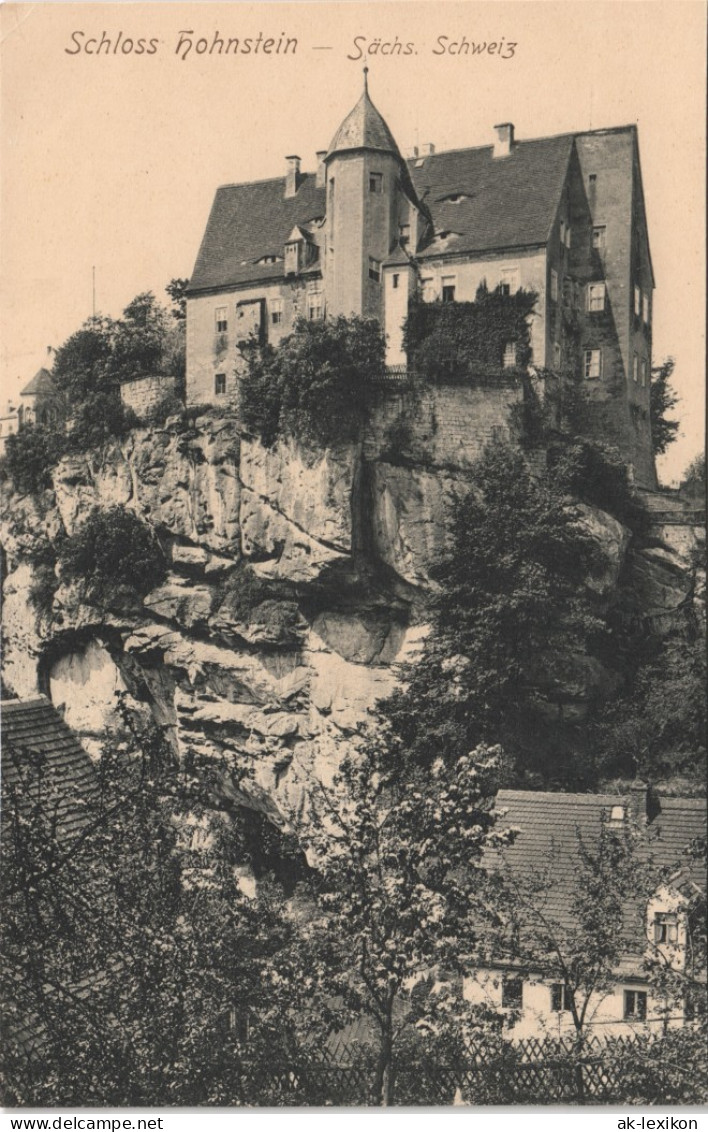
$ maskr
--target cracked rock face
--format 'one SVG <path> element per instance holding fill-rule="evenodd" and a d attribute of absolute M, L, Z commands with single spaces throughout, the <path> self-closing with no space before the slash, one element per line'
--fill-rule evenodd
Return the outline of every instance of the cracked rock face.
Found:
<path fill-rule="evenodd" d="M 6 567 L 3 590 L 4 678 L 15 695 L 25 697 L 47 692 L 95 755 L 115 725 L 115 692 L 126 691 L 168 729 L 179 752 L 192 748 L 214 762 L 220 783 L 219 805 L 248 804 L 268 814 L 278 824 L 307 821 L 317 794 L 316 783 L 331 781 L 343 754 L 359 741 L 373 705 L 395 687 L 397 662 L 415 658 L 427 630 L 420 623 L 420 599 L 429 583 L 431 563 L 448 547 L 450 507 L 468 491 L 469 451 L 458 469 L 447 451 L 445 465 L 396 465 L 363 445 L 312 452 L 289 440 L 267 451 L 257 440 L 240 434 L 235 420 L 203 417 L 185 434 L 176 422 L 163 429 L 142 429 L 98 452 L 63 459 L 54 472 L 54 487 L 39 499 L 7 494 L 0 522 Z M 40 539 L 75 533 L 94 507 L 129 507 L 154 529 L 170 566 L 166 581 L 139 602 L 104 610 L 91 605 L 81 584 L 59 584 L 48 608 L 34 609 L 29 598 L 36 575 L 30 555 Z M 586 582 L 601 603 L 613 601 L 629 573 L 647 600 L 668 607 L 682 598 L 697 538 L 676 528 L 650 552 L 633 556 L 628 531 L 597 508 L 578 508 L 579 521 L 600 547 L 605 566 Z M 568 687 L 545 687 L 545 696 L 582 707 L 605 678 L 581 657 L 566 666 Z M 244 563 L 258 582 L 251 601 L 241 590 Z"/>

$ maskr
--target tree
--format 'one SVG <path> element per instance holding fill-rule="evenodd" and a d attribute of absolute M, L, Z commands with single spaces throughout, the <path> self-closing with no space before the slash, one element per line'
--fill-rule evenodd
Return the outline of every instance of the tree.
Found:
<path fill-rule="evenodd" d="M 182 321 L 186 320 L 186 302 L 187 304 L 186 292 L 189 285 L 189 279 L 176 277 L 171 280 L 164 289 L 172 301 L 171 315 L 178 321 Z"/>
<path fill-rule="evenodd" d="M 303 941 L 298 963 L 290 968 L 286 982 L 305 996 L 296 1013 L 312 1040 L 313 1026 L 320 1039 L 359 1018 L 369 1019 L 373 1052 L 371 1096 L 376 1104 L 389 1105 L 395 1100 L 395 1078 L 407 1041 L 418 1032 L 430 1032 L 451 1016 L 457 1031 L 483 1029 L 484 1023 L 463 1000 L 460 985 L 450 981 L 471 963 L 476 954 L 482 872 L 479 867 L 483 848 L 504 843 L 511 836 L 494 833 L 491 812 L 492 781 L 500 752 L 482 747 L 446 766 L 441 760 L 404 782 L 392 766 L 384 727 L 359 753 L 346 760 L 334 788 L 313 784 L 313 807 L 318 817 L 303 839 L 319 878 L 314 887 L 313 904 L 302 920 Z M 416 984 L 448 975 L 445 995 L 416 994 Z"/>
<path fill-rule="evenodd" d="M 111 362 L 111 372 L 117 381 L 142 375 L 156 374 L 162 372 L 163 353 L 168 335 L 168 325 L 167 312 L 157 302 L 152 292 L 138 294 L 128 305 L 116 326 Z"/>
<path fill-rule="evenodd" d="M 6 1024 L 4 1051 L 4 1101 L 14 1105 L 87 1105 L 240 1104 L 258 1102 L 262 1088 L 264 1050 L 248 1043 L 238 1020 L 259 1009 L 266 968 L 274 951 L 288 945 L 289 928 L 278 893 L 267 887 L 253 900 L 241 893 L 232 866 L 242 858 L 238 822 L 202 821 L 209 808 L 210 769 L 195 763 L 178 766 L 162 731 L 136 721 L 122 704 L 124 730 L 113 736 L 97 768 L 97 785 L 77 804 L 78 829 L 70 839 L 55 818 L 63 803 L 38 760 L 16 751 L 17 776 L 4 783 L 4 841 L 2 951 L 2 993 Z M 192 851 L 194 830 L 210 829 L 209 851 Z"/>
<path fill-rule="evenodd" d="M 660 366 L 652 369 L 651 374 L 650 401 L 650 415 L 653 451 L 655 456 L 663 454 L 676 437 L 680 423 L 667 416 L 680 400 L 671 384 L 675 363 L 673 358 L 667 358 Z"/>
<path fill-rule="evenodd" d="M 101 601 L 111 602 L 121 591 L 134 595 L 143 596 L 164 581 L 167 571 L 166 563 L 161 549 L 150 529 L 135 513 L 120 506 L 106 509 L 94 509 L 76 532 L 62 540 L 59 552 L 60 575 L 69 580 L 82 580 L 86 585 L 89 595 Z"/>
<path fill-rule="evenodd" d="M 430 631 L 418 663 L 403 668 L 404 687 L 382 706 L 393 729 L 401 761 L 430 766 L 438 757 L 452 762 L 480 742 L 500 743 L 515 760 L 517 776 L 542 769 L 536 753 L 542 751 L 546 774 L 568 774 L 568 747 L 573 738 L 553 703 L 567 673 L 570 656 L 584 655 L 596 648 L 603 629 L 584 584 L 597 561 L 597 549 L 583 530 L 577 505 L 548 476 L 533 478 L 520 453 L 501 444 L 487 450 L 470 472 L 470 491 L 453 516 L 450 554 L 433 571 L 437 588 L 429 602 Z M 584 772 L 577 760 L 573 771 L 580 777 Z M 548 765 L 555 750 L 559 767 Z"/>
<path fill-rule="evenodd" d="M 705 452 L 696 456 L 687 467 L 681 481 L 679 490 L 690 499 L 705 500 L 706 494 L 706 458 Z"/>
<path fill-rule="evenodd" d="M 22 428 L 20 432 L 8 436 L 6 440 L 4 466 L 18 491 L 35 494 L 52 486 L 51 471 L 65 451 L 65 440 L 62 434 L 54 428 L 43 425 L 31 424 Z"/>
<path fill-rule="evenodd" d="M 116 385 L 112 364 L 116 325 L 115 321 L 103 316 L 94 316 L 88 320 L 58 348 L 54 356 L 52 374 L 55 384 L 65 394 L 72 410 L 89 395 L 104 392 Z"/>

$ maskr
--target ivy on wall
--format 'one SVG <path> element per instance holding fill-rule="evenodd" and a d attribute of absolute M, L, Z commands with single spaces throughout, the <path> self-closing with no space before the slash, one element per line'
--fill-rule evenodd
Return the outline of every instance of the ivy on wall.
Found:
<path fill-rule="evenodd" d="M 443 382 L 498 376 L 502 370 L 524 370 L 531 360 L 530 328 L 529 321 L 537 300 L 536 293 L 522 290 L 510 295 L 502 293 L 501 286 L 490 292 L 484 283 L 478 288 L 474 302 L 429 303 L 416 299 L 412 301 L 404 328 L 404 343 L 410 366 L 430 381 Z M 515 349 L 515 365 L 505 365 L 505 353 L 511 343 Z"/>

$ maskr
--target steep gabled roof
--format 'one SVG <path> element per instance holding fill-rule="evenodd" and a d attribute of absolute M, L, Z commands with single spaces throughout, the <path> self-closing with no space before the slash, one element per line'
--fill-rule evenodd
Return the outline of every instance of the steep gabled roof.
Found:
<path fill-rule="evenodd" d="M 365 83 L 364 90 L 359 100 L 340 125 L 328 149 L 326 160 L 336 153 L 362 149 L 374 150 L 391 153 L 401 158 L 398 147 L 386 122 L 371 100 Z"/>
<path fill-rule="evenodd" d="M 516 142 L 508 156 L 495 158 L 491 146 L 449 151 L 409 160 L 408 166 L 418 195 L 432 215 L 435 232 L 455 233 L 445 241 L 444 253 L 479 252 L 544 245 L 549 239 L 568 169 L 574 135 L 561 136 Z M 433 244 L 418 255 L 439 255 L 442 251 Z"/>
<path fill-rule="evenodd" d="M 51 394 L 55 392 L 55 386 L 50 372 L 46 368 L 41 367 L 30 381 L 21 391 L 21 396 L 26 395 Z"/>
<path fill-rule="evenodd" d="M 189 295 L 204 290 L 254 282 L 275 280 L 283 277 L 283 263 L 259 264 L 259 260 L 268 254 L 282 257 L 284 246 L 295 226 L 306 228 L 325 214 L 325 189 L 317 187 L 315 174 L 305 174 L 300 177 L 296 195 L 285 197 L 285 178 L 222 186 L 217 191 L 189 287 Z"/>
<path fill-rule="evenodd" d="M 42 786 L 50 812 L 47 816 L 56 818 L 58 836 L 62 839 L 70 839 L 79 834 L 87 821 L 86 803 L 95 799 L 97 786 L 94 768 L 89 757 L 49 700 L 43 696 L 28 701 L 12 700 L 3 701 L 1 708 L 2 734 L 2 773 L 6 786 L 22 790 L 26 781 L 37 781 L 32 775 L 25 780 L 24 768 L 35 761 L 41 770 Z"/>
<path fill-rule="evenodd" d="M 573 927 L 572 903 L 577 893 L 577 880 L 580 861 L 579 838 L 588 849 L 597 848 L 613 807 L 621 806 L 627 815 L 632 812 L 632 799 L 629 795 L 606 794 L 581 794 L 511 790 L 499 790 L 495 809 L 507 812 L 498 819 L 497 829 L 516 827 L 521 830 L 513 844 L 502 851 L 504 866 L 514 878 L 547 878 L 542 896 L 544 916 L 561 929 Z M 641 838 L 637 845 L 638 858 L 651 862 L 652 872 L 675 871 L 684 866 L 698 885 L 706 883 L 701 869 L 683 856 L 691 842 L 706 835 L 706 799 L 655 796 L 650 794 L 646 824 L 640 819 Z M 637 893 L 637 899 L 625 909 L 624 932 L 636 949 L 642 942 L 640 933 L 649 894 Z"/>

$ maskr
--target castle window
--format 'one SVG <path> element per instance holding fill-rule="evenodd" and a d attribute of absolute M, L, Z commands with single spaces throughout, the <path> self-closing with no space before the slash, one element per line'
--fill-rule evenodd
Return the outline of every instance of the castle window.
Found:
<path fill-rule="evenodd" d="M 224 395 L 226 391 L 226 375 L 223 373 L 217 373 L 215 376 L 215 381 L 214 390 L 216 395 Z"/>
<path fill-rule="evenodd" d="M 633 359 L 633 379 L 636 384 L 638 382 L 638 378 L 639 362 L 638 355 L 634 352 Z"/>
<path fill-rule="evenodd" d="M 634 313 L 638 318 L 641 314 L 641 291 L 639 287 L 635 285 L 634 288 Z"/>
<path fill-rule="evenodd" d="M 410 238 L 410 224 L 401 224 L 399 229 L 400 233 L 400 237 L 399 238 L 401 245 L 408 245 Z"/>
<path fill-rule="evenodd" d="M 503 367 L 506 369 L 515 367 L 517 363 L 516 352 L 516 344 L 513 340 L 505 344 L 503 354 Z"/>
<path fill-rule="evenodd" d="M 442 276 L 442 299 L 443 303 L 452 302 L 455 300 L 456 286 L 456 276 Z"/>
<path fill-rule="evenodd" d="M 587 291 L 587 308 L 589 312 L 602 312 L 605 308 L 605 283 L 589 283 Z"/>
<path fill-rule="evenodd" d="M 571 246 L 571 228 L 570 224 L 567 224 L 565 234 L 565 245 L 568 250 Z"/>
<path fill-rule="evenodd" d="M 631 1021 L 645 1021 L 647 1012 L 647 995 L 645 991 L 628 990 L 624 990 L 624 1020 Z"/>
<path fill-rule="evenodd" d="M 500 274 L 500 290 L 502 295 L 509 295 L 515 293 L 519 290 L 519 268 L 508 268 L 502 270 Z"/>
<path fill-rule="evenodd" d="M 502 1007 L 517 1009 L 521 1009 L 523 1002 L 523 982 L 521 978 L 511 977 L 504 977 L 502 984 Z"/>
<path fill-rule="evenodd" d="M 282 322 L 283 314 L 283 303 L 281 299 L 273 299 L 270 303 L 270 316 L 272 325 L 277 325 Z"/>
<path fill-rule="evenodd" d="M 678 919 L 676 914 L 670 913 L 656 913 L 653 924 L 653 936 L 655 944 L 665 944 L 674 945 L 678 943 Z"/>
<path fill-rule="evenodd" d="M 227 311 L 227 307 L 219 307 L 215 309 L 215 316 L 216 332 L 221 333 L 226 332 L 228 328 Z"/>
<path fill-rule="evenodd" d="M 308 319 L 312 321 L 318 321 L 323 319 L 323 302 L 321 290 L 314 290 L 308 293 L 307 300 L 307 309 Z"/>
<path fill-rule="evenodd" d="M 645 387 L 647 383 L 647 375 L 648 365 L 646 359 L 641 359 L 641 383 L 642 387 Z"/>
<path fill-rule="evenodd" d="M 423 277 L 421 280 L 422 296 L 423 300 L 427 302 L 433 301 L 436 297 L 436 283 L 434 277 Z"/>
<path fill-rule="evenodd" d="M 285 245 L 285 274 L 295 274 L 299 271 L 300 257 L 299 252 L 300 242 L 294 241 Z"/>
<path fill-rule="evenodd" d="M 596 249 L 603 249 L 606 245 L 606 226 L 598 226 L 593 228 L 592 235 L 592 246 Z"/>
<path fill-rule="evenodd" d="M 569 987 L 561 983 L 557 983 L 551 985 L 551 1010 L 556 1013 L 572 1010 L 572 994 Z"/>
<path fill-rule="evenodd" d="M 263 256 L 259 260 L 255 261 L 260 265 L 267 265 L 274 264 L 280 261 L 280 257 L 274 254 L 268 254 Z"/>
<path fill-rule="evenodd" d="M 561 245 L 565 245 L 566 231 L 566 223 L 563 218 L 560 222 L 560 241 Z"/>
<path fill-rule="evenodd" d="M 648 326 L 650 321 L 650 299 L 649 295 L 645 293 L 642 299 L 642 309 L 643 319 L 644 323 Z"/>
<path fill-rule="evenodd" d="M 392 285 L 393 289 L 398 289 L 399 283 L 399 278 L 400 278 L 399 274 L 394 274 L 392 277 Z"/>
<path fill-rule="evenodd" d="M 598 349 L 584 349 L 584 375 L 585 379 L 599 379 L 601 376 L 601 351 Z"/>
<path fill-rule="evenodd" d="M 589 185 L 594 188 L 597 182 L 597 175 L 594 173 L 590 173 L 588 179 Z"/>
<path fill-rule="evenodd" d="M 371 172 L 369 175 L 369 191 L 372 193 L 379 194 L 383 193 L 383 174 L 376 172 Z"/>
<path fill-rule="evenodd" d="M 561 347 L 559 343 L 554 343 L 554 364 L 556 368 L 560 368 L 562 356 L 561 353 Z"/>
<path fill-rule="evenodd" d="M 558 272 L 551 268 L 550 279 L 551 300 L 557 302 L 558 298 L 558 285 L 559 281 Z"/>
<path fill-rule="evenodd" d="M 372 257 L 369 257 L 369 264 L 368 273 L 370 279 L 376 282 L 381 282 L 381 262 Z"/>

